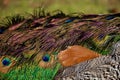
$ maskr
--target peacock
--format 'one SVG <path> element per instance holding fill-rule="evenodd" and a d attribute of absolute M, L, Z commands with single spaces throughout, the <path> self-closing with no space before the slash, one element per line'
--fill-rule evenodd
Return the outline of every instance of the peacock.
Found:
<path fill-rule="evenodd" d="M 94 80 L 92 79 L 97 80 L 119 80 L 120 78 L 119 74 L 120 76 L 120 41 L 118 42 L 112 46 L 112 50 L 111 54 L 107 55 L 103 55 L 99 57 L 85 61 L 75 65 L 68 67 L 64 69 L 61 69 L 59 73 L 58 73 L 56 77 L 55 75 L 55 80 Z"/>
<path fill-rule="evenodd" d="M 32 13 L 24 16 L 24 15 L 17 14 L 12 16 L 8 16 L 1 20 L 0 27 L 0 76 L 0 80 L 53 80 L 58 73 L 59 73 L 61 69 L 65 69 L 69 67 L 73 66 L 77 64 L 97 57 L 110 54 L 111 50 L 111 46 L 120 40 L 120 13 L 110 14 L 90 14 L 76 13 L 66 14 L 59 10 L 57 10 L 51 13 L 47 12 L 42 9 L 37 9 Z"/>

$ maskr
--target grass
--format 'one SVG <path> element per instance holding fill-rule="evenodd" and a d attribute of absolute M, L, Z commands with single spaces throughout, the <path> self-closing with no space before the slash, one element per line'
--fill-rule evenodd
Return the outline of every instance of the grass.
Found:
<path fill-rule="evenodd" d="M 92 13 L 96 14 L 94 13 L 98 14 L 107 13 L 107 8 L 106 4 L 100 3 L 94 3 L 93 1 L 89 0 L 73 0 L 75 1 L 71 0 L 28 0 L 30 1 L 26 0 L 11 0 L 11 2 L 6 6 L 8 7 L 2 8 L 1 9 L 1 14 L 0 12 L 1 17 L 0 15 L 1 18 L 7 16 L 7 15 L 11 15 L 19 13 L 24 14 L 22 13 L 26 14 L 26 12 L 30 13 L 32 12 L 34 8 L 39 7 L 44 7 L 47 11 L 51 11 L 50 12 L 58 9 L 61 10 L 66 13 L 81 12 L 89 14 L 89 13 L 92 14 Z"/>

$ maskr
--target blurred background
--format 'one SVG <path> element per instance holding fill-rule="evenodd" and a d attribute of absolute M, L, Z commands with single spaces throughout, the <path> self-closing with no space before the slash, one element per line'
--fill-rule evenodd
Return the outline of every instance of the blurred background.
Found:
<path fill-rule="evenodd" d="M 120 12 L 120 0 L 0 0 L 0 18 L 4 17 L 5 16 L 14 14 L 19 13 L 28 13 L 26 12 L 30 13 L 34 10 L 33 9 L 40 7 L 41 7 L 48 11 L 61 10 L 65 13 L 81 12 L 88 14 L 97 13 L 95 14 L 111 13 L 115 13 Z"/>

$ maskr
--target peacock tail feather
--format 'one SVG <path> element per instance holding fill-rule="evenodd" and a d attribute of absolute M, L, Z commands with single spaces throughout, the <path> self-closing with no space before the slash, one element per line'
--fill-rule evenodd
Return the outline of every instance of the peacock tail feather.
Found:
<path fill-rule="evenodd" d="M 62 66 L 59 62 L 57 56 L 57 55 L 61 50 L 65 50 L 68 46 L 79 45 L 83 46 L 99 53 L 104 55 L 109 54 L 111 50 L 111 46 L 115 43 L 120 40 L 120 13 L 112 14 L 97 15 L 93 14 L 89 15 L 81 14 L 75 14 L 77 13 L 71 14 L 65 14 L 61 11 L 58 11 L 51 14 L 41 9 L 33 11 L 33 14 L 29 14 L 28 16 L 22 16 L 18 14 L 13 16 L 9 16 L 1 20 L 0 27 L 0 57 L 1 62 L 0 63 L 0 72 L 1 70 L 0 79 L 3 80 L 52 80 L 55 76 L 58 71 Z"/>

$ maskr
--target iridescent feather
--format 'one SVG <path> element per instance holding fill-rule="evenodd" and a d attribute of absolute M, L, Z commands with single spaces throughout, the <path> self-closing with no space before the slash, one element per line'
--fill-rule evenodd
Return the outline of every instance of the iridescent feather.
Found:
<path fill-rule="evenodd" d="M 5 68 L 7 72 L 1 71 L 1 72 L 5 73 L 4 75 L 0 74 L 1 75 L 1 79 L 10 80 L 14 80 L 19 78 L 19 80 L 23 80 L 24 79 L 29 80 L 29 79 L 33 80 L 37 79 L 46 80 L 52 80 L 56 74 L 58 70 L 62 67 L 59 62 L 58 59 L 57 55 L 60 51 L 64 50 L 69 46 L 80 45 L 84 47 L 86 47 L 98 53 L 104 54 L 108 54 L 111 50 L 111 46 L 119 40 L 120 40 L 120 13 L 116 14 L 95 15 L 87 15 L 83 14 L 74 16 L 70 15 L 67 15 L 62 12 L 58 12 L 58 13 L 53 15 L 42 10 L 38 11 L 36 11 L 28 17 L 26 18 L 22 17 L 19 15 L 5 18 L 2 22 L 0 26 L 0 49 L 1 61 L 3 61 L 0 66 L 2 71 L 2 69 Z M 9 60 L 11 60 L 11 65 L 7 65 L 9 64 Z M 2 66 L 5 64 L 7 67 Z M 3 57 L 7 57 L 4 60 Z"/>

